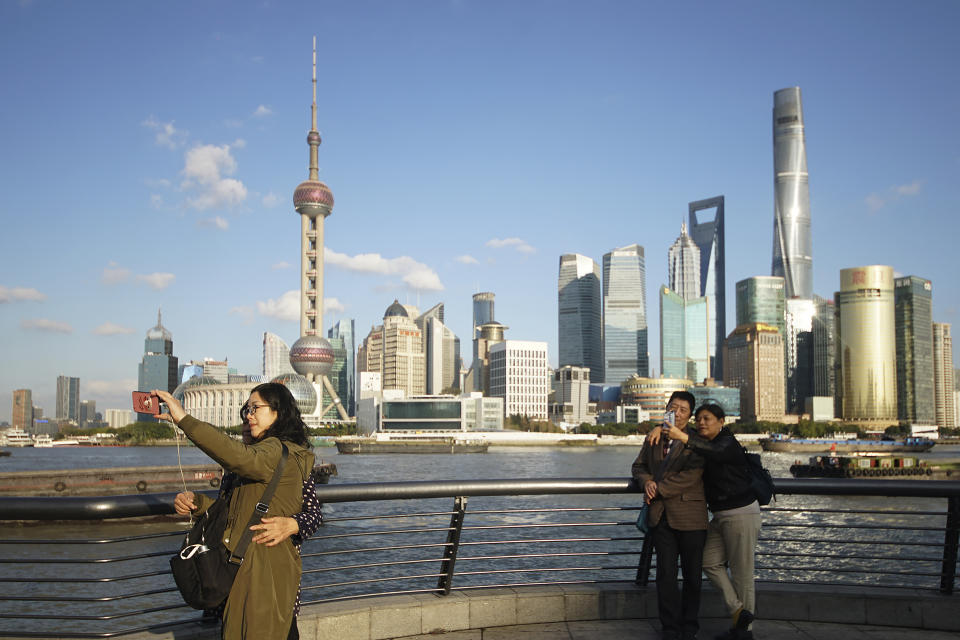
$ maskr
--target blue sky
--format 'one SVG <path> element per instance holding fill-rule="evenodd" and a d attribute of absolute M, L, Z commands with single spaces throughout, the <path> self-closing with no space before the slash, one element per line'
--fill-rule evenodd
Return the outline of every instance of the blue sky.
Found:
<path fill-rule="evenodd" d="M 468 355 L 473 292 L 495 291 L 497 319 L 509 326 L 509 338 L 547 341 L 556 364 L 556 280 L 559 255 L 574 251 L 597 259 L 612 248 L 637 242 L 646 248 L 651 362 L 659 372 L 658 287 L 666 282 L 666 254 L 691 201 L 722 194 L 726 196 L 728 327 L 733 327 L 735 281 L 770 272 L 772 240 L 772 93 L 795 84 L 803 89 L 811 198 L 815 292 L 832 298 L 842 268 L 879 263 L 934 280 L 934 320 L 956 323 L 960 292 L 954 260 L 960 204 L 960 96 L 956 79 L 960 4 L 953 2 L 684 3 L 523 1 L 503 2 L 53 2 L 0 2 L 0 217 L 0 334 L 4 335 L 0 373 L 0 420 L 10 420 L 12 389 L 33 388 L 34 402 L 53 415 L 56 375 L 80 376 L 82 399 L 96 399 L 98 410 L 128 406 L 145 335 L 161 305 L 180 360 L 226 357 L 241 372 L 260 373 L 262 332 L 275 332 L 292 344 L 299 332 L 288 292 L 298 288 L 299 220 L 291 205 L 292 190 L 307 177 L 311 38 L 318 35 L 320 172 L 337 204 L 326 224 L 326 325 L 351 316 L 364 336 L 395 297 L 424 309 L 441 302 Z"/>

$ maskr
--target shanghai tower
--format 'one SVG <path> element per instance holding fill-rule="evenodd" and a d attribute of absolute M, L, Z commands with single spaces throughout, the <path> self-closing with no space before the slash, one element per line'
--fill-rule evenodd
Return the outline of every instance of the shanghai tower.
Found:
<path fill-rule="evenodd" d="M 775 207 L 772 275 L 785 277 L 785 298 L 812 299 L 812 252 L 810 226 L 809 188 L 805 144 L 804 125 L 800 87 L 791 87 L 774 92 L 773 126 L 774 146 L 774 187 Z"/>

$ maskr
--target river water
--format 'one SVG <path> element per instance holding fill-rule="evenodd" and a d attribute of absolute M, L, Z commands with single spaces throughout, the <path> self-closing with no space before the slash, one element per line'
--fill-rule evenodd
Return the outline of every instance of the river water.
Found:
<path fill-rule="evenodd" d="M 634 525 L 639 495 L 607 496 L 536 496 L 470 499 L 457 570 L 456 586 L 587 580 L 634 580 L 640 541 Z M 781 496 L 765 514 L 758 574 L 762 580 L 897 584 L 934 588 L 940 581 L 934 576 L 893 577 L 863 571 L 865 562 L 880 571 L 899 572 L 904 556 L 927 558 L 909 570 L 930 573 L 940 572 L 943 517 L 923 513 L 944 511 L 944 500 L 803 496 Z M 433 588 L 453 499 L 336 504 L 324 505 L 325 524 L 304 547 L 304 602 L 364 592 Z M 331 484 L 399 481 L 534 478 L 627 477 L 638 447 L 603 446 L 599 447 L 493 447 L 485 454 L 447 455 L 339 455 L 334 447 L 315 447 L 316 459 L 336 464 L 339 472 Z M 42 559 L 144 556 L 117 564 L 1 564 L 7 577 L 43 578 L 124 576 L 164 570 L 188 523 L 170 518 L 163 522 L 117 522 L 20 525 L 0 524 L 0 540 L 19 540 L 21 544 L 0 544 L 0 559 Z M 167 465 L 177 465 L 177 447 L 86 447 L 43 449 L 14 449 L 11 456 L 0 458 L 0 471 Z M 20 620 L 0 619 L 0 633 L 41 628 L 118 629 L 194 616 L 188 608 L 106 622 L 64 622 L 23 619 L 24 613 L 45 618 L 70 612 L 91 614 L 88 604 L 0 601 L 0 616 L 18 616 Z M 106 597 L 169 588 L 168 575 L 97 584 L 0 582 L 0 590 L 74 597 L 80 593 Z M 176 592 L 95 604 L 97 614 L 179 604 Z M 102 545 L 32 544 L 37 539 L 113 538 L 146 535 L 158 537 Z M 775 477 L 788 477 L 795 454 L 763 453 L 763 462 Z M 179 449 L 182 464 L 204 464 L 210 460 L 193 446 Z M 960 457 L 960 446 L 939 446 L 930 457 Z M 824 530 L 824 525 L 841 522 L 860 528 Z M 338 584 L 350 580 L 371 581 L 359 586 Z M 386 523 L 370 516 L 391 516 Z M 852 512 L 840 516 L 823 510 Z M 588 553 L 596 556 L 550 555 Z"/>

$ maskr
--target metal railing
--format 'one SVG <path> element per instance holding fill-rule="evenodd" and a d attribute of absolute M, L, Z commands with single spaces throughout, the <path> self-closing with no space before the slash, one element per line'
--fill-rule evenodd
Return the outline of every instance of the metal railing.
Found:
<path fill-rule="evenodd" d="M 646 584 L 655 568 L 649 543 L 633 525 L 640 501 L 633 481 L 620 478 L 579 479 L 439 481 L 320 486 L 316 492 L 324 504 L 325 525 L 303 547 L 302 600 L 304 604 L 402 593 L 439 593 L 496 586 L 603 583 Z M 762 582 L 916 588 L 952 595 L 956 581 L 958 537 L 960 533 L 960 481 L 777 479 L 778 500 L 766 509 L 757 556 L 757 578 Z M 169 575 L 168 561 L 185 531 L 183 524 L 119 521 L 96 525 L 96 539 L 83 535 L 92 525 L 71 523 L 4 526 L 0 547 L 0 636 L 109 637 L 199 620 L 201 614 L 183 605 Z M 171 514 L 173 493 L 102 498 L 0 498 L 0 519 L 73 521 Z"/>

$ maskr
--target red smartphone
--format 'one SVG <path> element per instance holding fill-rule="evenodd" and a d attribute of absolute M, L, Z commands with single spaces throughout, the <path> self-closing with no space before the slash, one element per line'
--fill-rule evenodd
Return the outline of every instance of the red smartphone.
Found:
<path fill-rule="evenodd" d="M 156 415 L 161 414 L 160 400 L 158 395 L 140 391 L 132 391 L 133 410 L 138 413 Z"/>

